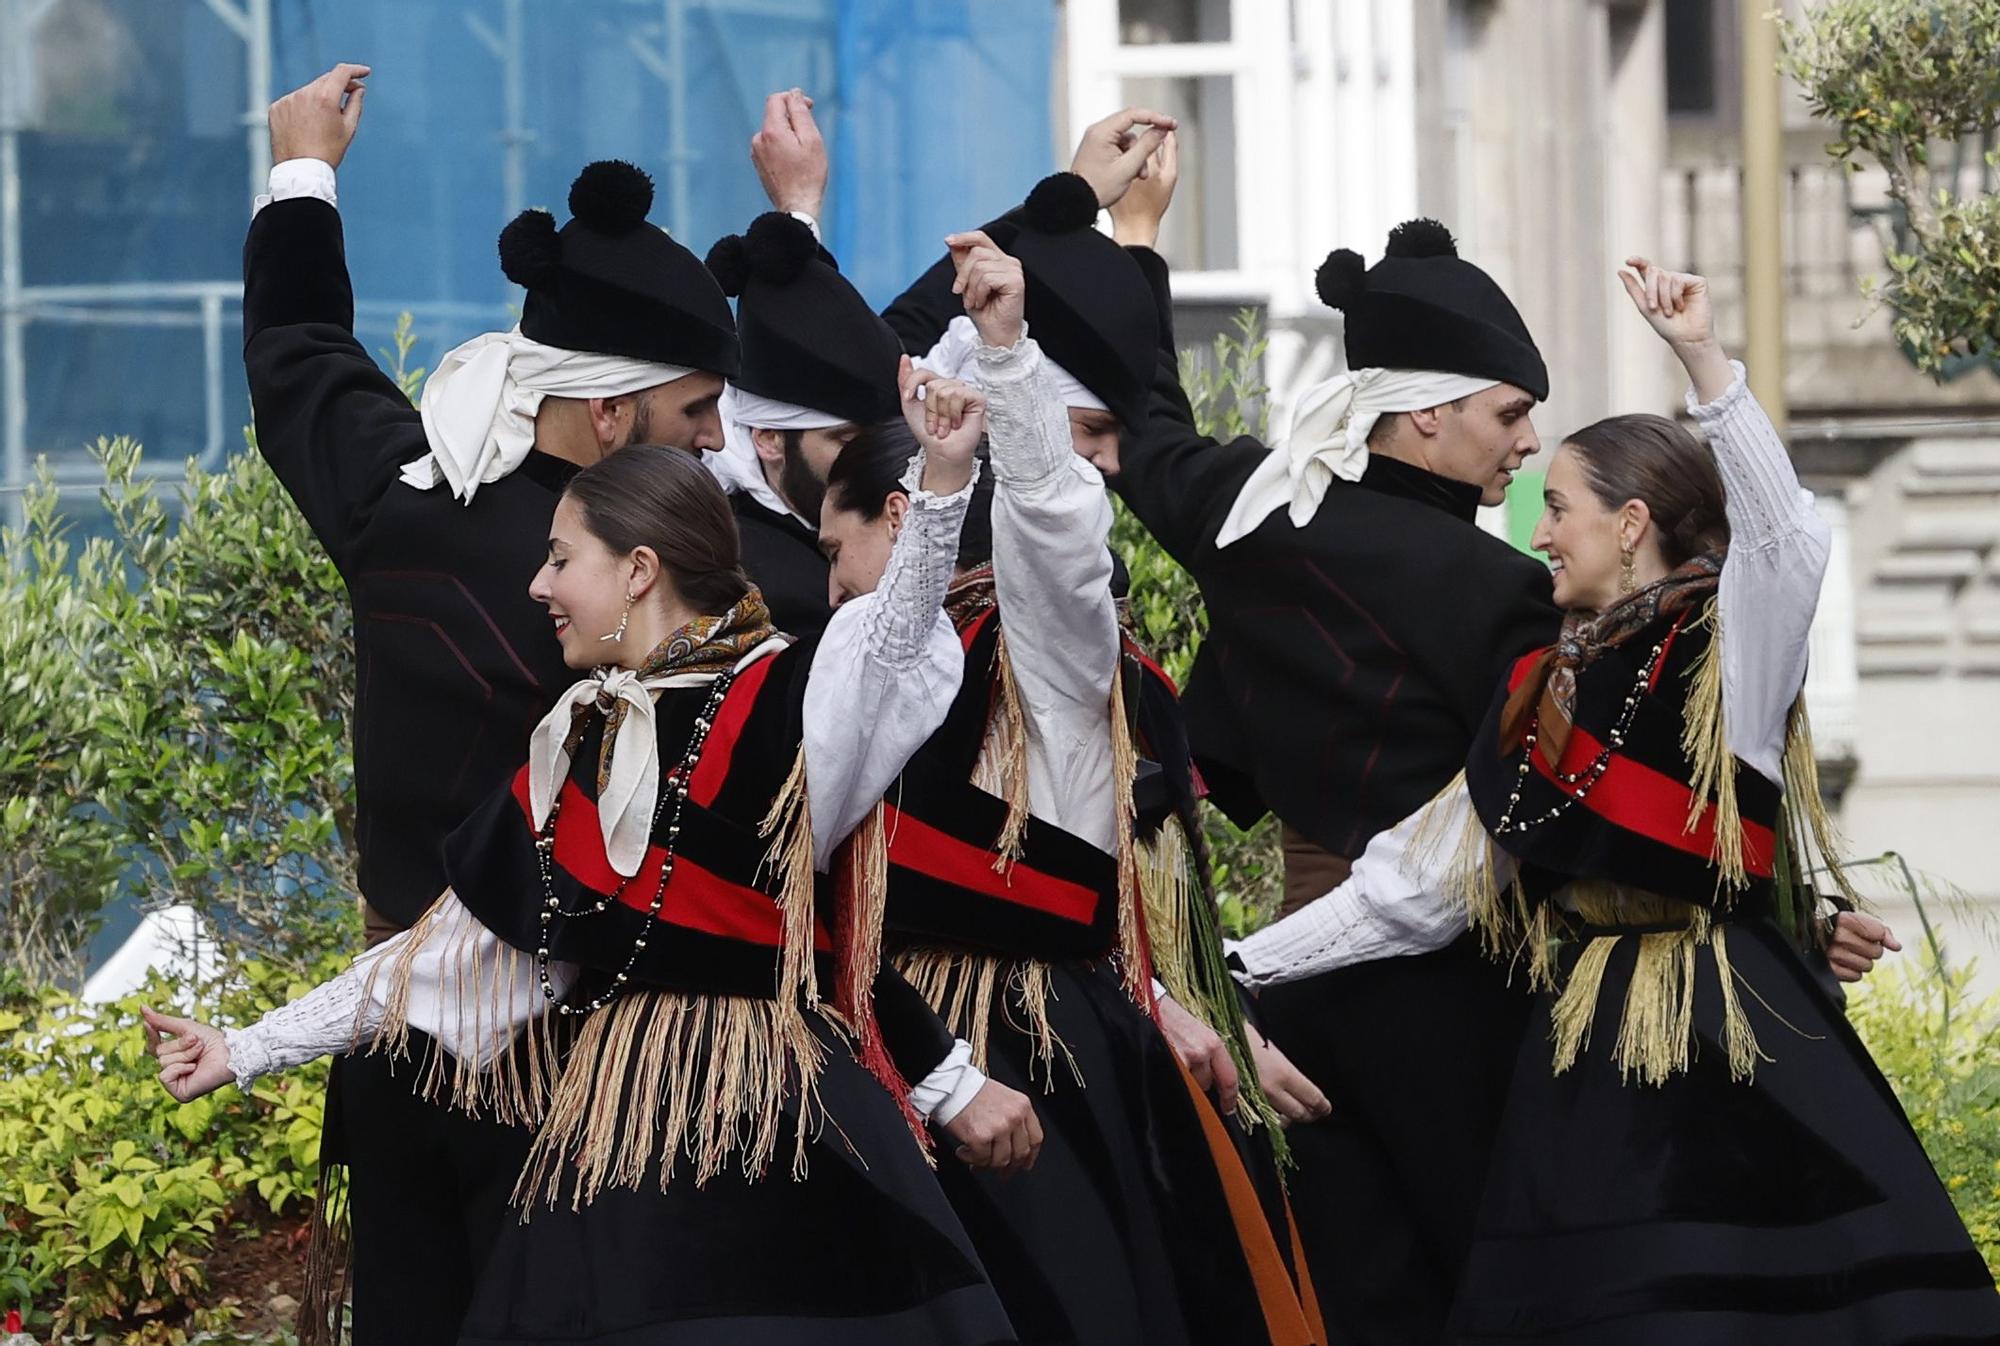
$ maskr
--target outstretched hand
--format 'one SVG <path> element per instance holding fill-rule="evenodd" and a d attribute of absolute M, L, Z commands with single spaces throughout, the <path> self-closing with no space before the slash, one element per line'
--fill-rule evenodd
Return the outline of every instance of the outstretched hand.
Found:
<path fill-rule="evenodd" d="M 1156 247 L 1162 220 L 1168 209 L 1178 180 L 1178 144 L 1176 131 L 1169 131 L 1148 160 L 1141 175 L 1131 183 L 1123 196 L 1109 207 L 1115 241 L 1124 246 Z"/>
<path fill-rule="evenodd" d="M 762 127 L 750 139 L 751 158 L 761 183 L 774 208 L 781 211 L 798 211 L 820 218 L 829 175 L 827 149 L 813 114 L 813 99 L 797 88 L 767 96 Z"/>
<path fill-rule="evenodd" d="M 975 451 L 984 433 L 985 399 L 978 389 L 967 383 L 943 377 L 933 370 L 916 369 L 908 356 L 903 357 L 899 369 L 899 386 L 905 418 L 924 452 L 923 490 L 942 495 L 954 494 L 970 482 Z"/>
<path fill-rule="evenodd" d="M 952 290 L 960 295 L 984 345 L 1011 349 L 1021 338 L 1024 323 L 1025 277 L 1020 261 L 998 247 L 983 231 L 947 235 L 946 242 L 956 273 Z"/>
<path fill-rule="evenodd" d="M 300 158 L 319 159 L 338 169 L 358 127 L 366 91 L 364 81 L 372 71 L 369 66 L 343 62 L 310 83 L 288 93 L 270 105 L 267 116 L 273 164 Z"/>
<path fill-rule="evenodd" d="M 1173 117 L 1144 108 L 1128 107 L 1087 127 L 1074 154 L 1070 170 L 1090 183 L 1101 206 L 1109 206 L 1120 200 L 1138 177 L 1148 172 L 1149 161 L 1169 133 L 1178 125 Z"/>
<path fill-rule="evenodd" d="M 150 1053 L 160 1062 L 159 1079 L 165 1090 L 179 1102 L 186 1103 L 212 1092 L 234 1079 L 226 1041 L 220 1029 L 194 1020 L 162 1014 L 149 1008 L 142 1008 Z"/>

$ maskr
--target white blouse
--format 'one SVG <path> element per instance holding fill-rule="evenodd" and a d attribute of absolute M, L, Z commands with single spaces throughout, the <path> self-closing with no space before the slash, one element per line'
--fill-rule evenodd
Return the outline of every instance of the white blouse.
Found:
<path fill-rule="evenodd" d="M 987 398 L 987 427 L 995 485 L 991 513 L 994 583 L 1027 732 L 1027 770 L 1030 813 L 1111 853 L 1116 851 L 1118 821 L 1112 768 L 1110 699 L 1121 653 L 1108 544 L 1112 513 L 1102 475 L 1074 450 L 1067 412 L 1049 362 L 1032 337 L 1024 335 L 1012 348 L 977 347 L 975 374 Z"/>
<path fill-rule="evenodd" d="M 942 607 L 973 485 L 945 497 L 915 489 L 921 466 L 912 466 L 911 510 L 877 590 L 837 608 L 814 654 L 804 699 L 804 748 L 816 854 L 824 862 L 883 796 L 909 757 L 940 727 L 961 683 L 964 654 Z M 441 899 L 439 929 L 415 959 L 407 999 L 407 1021 L 475 1068 L 495 1058 L 526 1023 L 549 1010 L 530 963 L 501 959 L 502 943 L 448 892 Z M 346 971 L 246 1028 L 225 1030 L 232 1068 L 245 1090 L 261 1075 L 341 1051 L 374 1034 L 384 1019 L 387 986 L 368 989 L 368 971 L 379 958 L 394 957 L 410 937 L 406 931 L 367 952 Z M 911 1092 L 921 1116 L 947 1123 L 986 1081 L 970 1063 L 970 1046 L 961 1044 Z M 574 985 L 577 967 L 551 962 L 549 976 L 558 996 Z M 518 970 L 511 980 L 500 973 L 508 965 Z M 770 655 L 765 646 L 744 661 Z M 475 995 L 487 1002 L 475 1012 Z"/>
<path fill-rule="evenodd" d="M 1727 638 L 1722 651 L 1726 741 L 1736 757 L 1780 785 L 1787 716 L 1806 675 L 1807 639 L 1830 554 L 1831 532 L 1799 482 L 1782 439 L 1747 387 L 1742 364 L 1732 361 L 1735 380 L 1717 400 L 1702 405 L 1689 390 L 1687 408 L 1706 433 L 1724 482 L 1731 541 L 1721 574 L 1716 606 Z M 1429 952 L 1447 945 L 1467 929 L 1467 915 L 1443 893 L 1442 870 L 1450 858 L 1412 853 L 1420 815 L 1414 814 L 1371 840 L 1346 881 L 1326 895 L 1231 947 L 1246 971 L 1241 979 L 1253 987 L 1278 984 L 1376 959 Z M 1462 786 L 1440 802 L 1453 829 L 1469 822 L 1473 804 Z M 1501 881 L 1510 878 L 1514 861 L 1500 851 Z"/>

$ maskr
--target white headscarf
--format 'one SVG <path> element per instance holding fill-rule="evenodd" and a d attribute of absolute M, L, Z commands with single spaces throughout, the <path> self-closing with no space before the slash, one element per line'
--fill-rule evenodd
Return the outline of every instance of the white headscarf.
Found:
<path fill-rule="evenodd" d="M 1271 513 L 1284 506 L 1294 527 L 1303 527 L 1312 519 L 1334 478 L 1359 481 L 1368 462 L 1367 437 L 1382 415 L 1432 408 L 1495 386 L 1499 380 L 1432 371 L 1371 368 L 1351 371 L 1344 369 L 1303 392 L 1295 405 L 1288 428 L 1244 484 L 1217 534 L 1216 547 L 1225 547 L 1254 531 Z"/>
<path fill-rule="evenodd" d="M 703 461 L 727 494 L 747 494 L 759 504 L 776 513 L 789 514 L 817 530 L 818 520 L 803 520 L 769 483 L 751 437 L 754 429 L 789 430 L 828 429 L 850 422 L 825 412 L 748 392 L 729 382 L 719 401 L 719 414 L 724 430 L 724 448 L 715 454 L 703 454 Z"/>
<path fill-rule="evenodd" d="M 402 482 L 421 490 L 447 483 L 456 497 L 469 504 L 480 485 L 501 479 L 516 469 L 534 445 L 534 418 L 545 397 L 602 398 L 621 396 L 676 380 L 694 371 L 690 368 L 546 346 L 523 336 L 518 326 L 509 331 L 482 334 L 446 353 L 423 387 L 420 408 L 430 452 L 402 468 Z"/>
<path fill-rule="evenodd" d="M 917 367 L 934 371 L 943 376 L 975 384 L 979 383 L 976 353 L 981 340 L 970 317 L 960 314 L 952 319 L 944 334 L 927 355 L 912 361 Z M 1047 356 L 1044 350 L 1043 366 L 1053 376 L 1062 404 L 1066 407 L 1108 411 L 1107 405 L 1065 369 Z"/>

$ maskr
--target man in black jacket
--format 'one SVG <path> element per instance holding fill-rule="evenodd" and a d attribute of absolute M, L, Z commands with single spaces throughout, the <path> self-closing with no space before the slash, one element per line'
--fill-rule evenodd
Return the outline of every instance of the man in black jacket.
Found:
<path fill-rule="evenodd" d="M 1125 440 L 1115 490 L 1201 587 L 1211 624 L 1183 697 L 1195 752 L 1216 803 L 1242 826 L 1274 812 L 1285 826 L 1288 907 L 1333 888 L 1371 836 L 1419 807 L 1460 770 L 1496 681 L 1513 657 L 1552 641 L 1560 625 L 1546 568 L 1476 526 L 1478 507 L 1500 502 L 1514 470 L 1539 448 L 1529 413 L 1548 390 L 1545 367 L 1514 307 L 1432 221 L 1401 226 L 1373 270 L 1344 249 L 1318 275 L 1321 298 L 1344 312 L 1347 370 L 1300 396 L 1282 449 L 1245 437 L 1223 445 L 1199 433 L 1172 364 L 1160 362 L 1146 431 Z M 1439 1340 L 1480 1196 L 1492 1137 L 1528 1002 L 1466 940 L 1433 955 L 1370 964 L 1266 992 L 1259 1009 L 1272 1036 L 1334 1103 L 1331 1118 L 1293 1127 L 1295 1207 L 1330 1329 L 1340 1341 L 1407 1344 Z M 1164 290 L 1164 262 L 1148 268 Z"/>
<path fill-rule="evenodd" d="M 570 681 L 545 610 L 527 595 L 559 492 L 576 469 L 634 441 L 719 448 L 718 396 L 737 365 L 737 340 L 726 300 L 695 256 L 645 222 L 652 186 L 630 165 L 592 164 L 571 189 L 572 221 L 560 230 L 544 211 L 523 212 L 501 236 L 503 269 L 528 290 L 518 330 L 479 337 L 444 357 L 418 411 L 357 342 L 333 177 L 360 120 L 367 66 L 343 65 L 271 106 L 272 194 L 260 203 L 245 246 L 245 356 L 259 446 L 347 581 L 353 610 L 357 681 L 353 718 L 359 875 L 372 942 L 412 923 L 445 888 L 441 842 L 522 760 L 530 731 Z M 451 1341 L 490 1233 L 501 1219 L 529 1134 L 448 1112 L 412 1097 L 409 1069 L 397 1080 L 380 1057 L 343 1061 L 325 1148 L 351 1168 L 357 1342 Z"/>

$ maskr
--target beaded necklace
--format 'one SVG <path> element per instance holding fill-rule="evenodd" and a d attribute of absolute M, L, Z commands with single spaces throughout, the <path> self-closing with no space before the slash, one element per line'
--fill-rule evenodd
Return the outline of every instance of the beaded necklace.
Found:
<path fill-rule="evenodd" d="M 1508 805 L 1493 829 L 1494 836 L 1518 834 L 1556 819 L 1585 798 L 1607 771 L 1612 756 L 1623 746 L 1643 695 L 1648 691 L 1667 644 L 1664 639 L 1654 645 L 1603 745 L 1588 765 L 1575 772 L 1552 771 L 1559 785 L 1576 787 L 1574 793 L 1559 788 L 1560 801 L 1538 815 L 1517 822 L 1514 816 L 1532 768 L 1540 727 L 1539 713 L 1531 718 L 1524 734 L 1522 755 Z"/>
<path fill-rule="evenodd" d="M 560 1015 L 590 1014 L 606 1006 L 622 992 L 630 973 L 646 947 L 653 925 L 664 902 L 664 894 L 674 872 L 678 839 L 690 781 L 719 708 L 736 676 L 732 671 L 714 679 L 706 704 L 695 720 L 687 748 L 676 765 L 665 776 L 647 835 L 658 836 L 660 822 L 671 804 L 660 874 L 641 928 L 624 963 L 604 992 L 579 1008 L 559 1000 L 548 973 L 550 925 L 555 917 L 578 918 L 602 914 L 621 898 L 631 878 L 623 879 L 616 890 L 587 906 L 574 910 L 562 909 L 554 887 L 553 846 L 562 801 L 559 790 L 534 844 L 544 897 L 539 914 L 540 930 L 536 951 L 537 969 L 542 993 Z"/>

